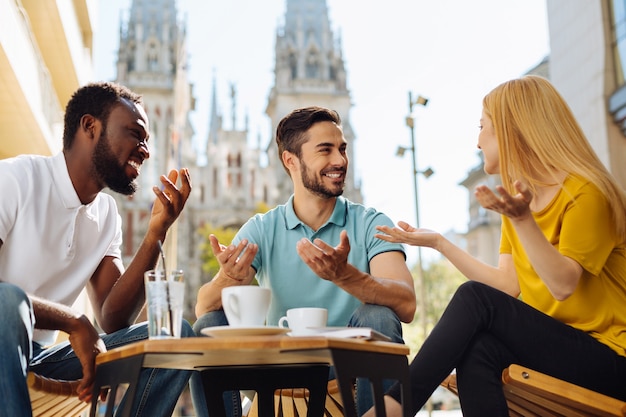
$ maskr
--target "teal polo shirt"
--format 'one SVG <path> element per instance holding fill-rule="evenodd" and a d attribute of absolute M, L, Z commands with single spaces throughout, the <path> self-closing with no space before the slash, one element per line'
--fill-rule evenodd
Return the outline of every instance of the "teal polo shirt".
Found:
<path fill-rule="evenodd" d="M 296 251 L 296 243 L 302 238 L 313 240 L 318 238 L 334 247 L 340 243 L 340 231 L 347 230 L 351 250 L 348 256 L 348 262 L 360 270 L 369 273 L 369 263 L 376 255 L 391 251 L 399 251 L 405 254 L 403 245 L 384 241 L 373 236 L 377 233 L 375 226 L 382 225 L 395 226 L 390 218 L 380 212 L 349 201 L 341 196 L 337 198 L 334 210 L 330 218 L 319 230 L 315 231 L 300 221 L 293 210 L 293 195 L 285 205 L 280 205 L 264 214 L 257 214 L 246 222 L 238 232 L 233 241 L 235 245 L 245 238 L 258 245 L 259 250 L 252 264 L 259 284 L 272 290 L 272 299 L 267 324 L 275 326 L 288 309 L 298 307 L 322 307 L 328 309 L 328 326 L 346 326 L 356 308 L 362 305 L 360 301 L 333 283 L 317 276 L 302 260 Z"/>

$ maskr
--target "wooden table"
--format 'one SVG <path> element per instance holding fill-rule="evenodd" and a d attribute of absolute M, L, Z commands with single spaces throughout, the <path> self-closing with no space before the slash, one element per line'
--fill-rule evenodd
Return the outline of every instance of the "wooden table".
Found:
<path fill-rule="evenodd" d="M 386 379 L 398 380 L 402 385 L 404 416 L 410 417 L 410 401 L 408 359 L 409 347 L 401 344 L 353 339 L 318 337 L 279 336 L 198 337 L 175 340 L 146 340 L 114 349 L 97 356 L 94 395 L 95 399 L 102 388 L 111 388 L 107 405 L 106 417 L 111 416 L 118 385 L 128 383 L 128 399 L 133 398 L 136 381 L 142 368 L 163 368 L 200 371 L 211 417 L 224 416 L 222 391 L 250 389 L 257 391 L 260 417 L 274 416 L 274 390 L 280 388 L 307 388 L 310 392 L 308 417 L 317 417 L 323 415 L 329 366 L 334 366 L 347 417 L 357 417 L 351 385 L 354 378 L 367 378 L 371 381 L 378 417 L 384 417 L 382 381 Z M 122 416 L 130 416 L 131 401 L 127 401 Z M 95 400 L 92 404 L 91 417 L 95 416 L 97 404 Z"/>

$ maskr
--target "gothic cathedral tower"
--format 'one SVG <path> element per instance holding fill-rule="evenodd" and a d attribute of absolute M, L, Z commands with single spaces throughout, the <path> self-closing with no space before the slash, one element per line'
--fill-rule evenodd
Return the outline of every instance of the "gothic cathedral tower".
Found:
<path fill-rule="evenodd" d="M 269 165 L 273 172 L 276 183 L 271 188 L 274 194 L 268 195 L 270 206 L 284 203 L 292 192 L 291 183 L 288 179 L 278 155 L 275 140 L 275 131 L 280 119 L 294 109 L 307 106 L 318 105 L 336 110 L 342 118 L 343 131 L 348 144 L 349 167 L 344 195 L 352 201 L 361 203 L 363 199 L 354 172 L 354 148 L 355 136 L 350 123 L 349 112 L 352 106 L 350 94 L 346 84 L 346 73 L 339 39 L 335 38 L 331 29 L 326 0 L 287 0 L 284 28 L 279 28 L 276 35 L 275 68 L 275 82 L 269 96 L 266 114 L 270 117 L 272 127 L 271 138 L 267 150 Z"/>
<path fill-rule="evenodd" d="M 155 197 L 151 187 L 160 185 L 159 176 L 173 169 L 193 166 L 196 158 L 191 144 L 192 130 L 188 115 L 194 106 L 187 74 L 185 23 L 178 21 L 175 0 L 133 0 L 128 21 L 120 23 L 120 38 L 116 81 L 143 95 L 145 108 L 150 121 L 150 159 L 144 162 L 139 180 L 139 190 L 132 198 L 116 197 L 124 225 L 124 257 L 126 262 L 135 253 L 146 231 L 152 203 Z M 166 244 L 169 268 L 176 266 L 182 260 L 176 259 L 177 253 L 188 253 L 176 249 L 178 234 L 185 235 L 189 232 L 184 211 L 179 218 L 178 227 L 170 230 Z"/>

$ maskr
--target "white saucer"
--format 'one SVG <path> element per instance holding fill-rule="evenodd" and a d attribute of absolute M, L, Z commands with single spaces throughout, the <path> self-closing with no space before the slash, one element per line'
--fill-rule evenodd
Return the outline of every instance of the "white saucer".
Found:
<path fill-rule="evenodd" d="M 202 334 L 212 337 L 229 337 L 252 336 L 265 336 L 285 334 L 290 331 L 290 329 L 276 326 L 265 326 L 243 327 L 219 326 L 215 326 L 213 327 L 208 327 L 201 330 Z"/>

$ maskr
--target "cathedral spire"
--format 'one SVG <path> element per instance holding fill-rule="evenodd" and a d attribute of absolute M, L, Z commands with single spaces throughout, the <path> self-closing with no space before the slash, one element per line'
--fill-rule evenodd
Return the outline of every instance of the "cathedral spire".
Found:
<path fill-rule="evenodd" d="M 230 82 L 230 86 L 231 108 L 231 115 L 232 121 L 231 130 L 235 131 L 236 129 L 236 102 L 237 96 L 236 87 L 235 83 Z"/>
<path fill-rule="evenodd" d="M 270 92 L 266 112 L 272 122 L 272 133 L 276 131 L 279 120 L 295 108 L 316 105 L 322 106 L 336 110 L 341 116 L 344 136 L 348 142 L 347 153 L 349 162 L 344 195 L 356 202 L 363 202 L 359 183 L 354 174 L 354 153 L 355 134 L 352 128 L 349 114 L 352 103 L 346 80 L 347 79 L 340 39 L 336 39 L 331 28 L 326 0 L 287 0 L 284 24 L 276 32 L 275 67 L 275 82 Z M 274 172 L 277 181 L 270 189 L 269 204 L 279 204 L 287 199 L 292 192 L 291 182 L 287 180 L 274 139 L 269 141 L 266 151 L 268 165 Z"/>
<path fill-rule="evenodd" d="M 346 90 L 345 69 L 340 45 L 335 43 L 331 28 L 326 0 L 287 0 L 287 6 L 284 29 L 277 33 L 275 72 L 276 78 L 275 83 L 277 88 L 309 89 L 313 86 L 317 88 L 322 85 L 329 86 L 337 90 Z"/>
<path fill-rule="evenodd" d="M 218 113 L 217 106 L 217 92 L 215 70 L 213 72 L 212 88 L 211 107 L 209 122 L 209 127 L 208 142 L 206 143 L 211 143 L 215 144 L 217 142 L 218 132 L 221 127 L 221 118 Z"/>
<path fill-rule="evenodd" d="M 177 23 L 177 12 L 175 0 L 132 0 L 129 18 L 125 31 L 120 32 L 120 48 L 117 65 L 118 69 L 118 79 L 123 83 L 127 84 L 131 83 L 139 77 L 143 77 L 143 82 L 149 82 L 143 75 L 152 74 L 151 81 L 145 86 L 160 88 L 170 88 L 175 76 L 178 51 L 180 40 L 184 38 L 184 29 Z"/>

